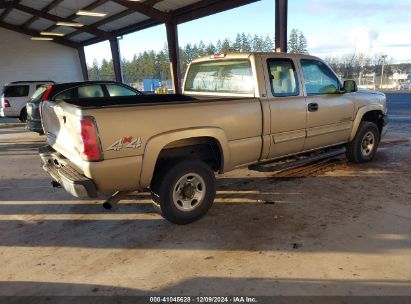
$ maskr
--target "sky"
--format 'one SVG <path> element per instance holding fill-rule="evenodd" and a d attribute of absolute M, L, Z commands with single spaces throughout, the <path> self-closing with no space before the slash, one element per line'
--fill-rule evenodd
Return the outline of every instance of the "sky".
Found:
<path fill-rule="evenodd" d="M 289 0 L 288 15 L 288 31 L 295 29 L 301 30 L 307 39 L 310 54 L 324 58 L 328 56 L 339 56 L 355 51 L 359 53 L 364 53 L 371 57 L 383 55 L 388 55 L 392 62 L 411 62 L 411 36 L 409 32 L 411 25 L 411 0 Z M 215 44 L 218 39 L 228 38 L 233 41 L 238 33 L 254 34 L 274 37 L 275 27 L 275 0 L 262 0 L 252 4 L 182 24 L 178 26 L 180 46 L 197 43 L 201 40 L 206 44 L 211 42 Z M 120 45 L 121 56 L 130 60 L 135 54 L 150 50 L 160 51 L 166 44 L 166 33 L 164 24 L 149 29 L 123 36 Z M 87 62 L 90 66 L 94 60 L 100 61 L 104 58 L 109 60 L 111 56 L 109 42 L 105 42 L 86 47 L 86 54 Z"/>

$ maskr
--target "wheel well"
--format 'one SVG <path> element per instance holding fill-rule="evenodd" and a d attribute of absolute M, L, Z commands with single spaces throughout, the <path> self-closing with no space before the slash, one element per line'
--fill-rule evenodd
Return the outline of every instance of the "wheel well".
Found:
<path fill-rule="evenodd" d="M 26 123 L 27 117 L 27 111 L 26 107 L 23 107 L 20 112 L 19 116 L 18 117 L 19 120 L 24 123 L 25 121 Z"/>
<path fill-rule="evenodd" d="M 362 116 L 362 121 L 366 121 L 375 123 L 377 126 L 379 130 L 379 134 L 383 133 L 382 132 L 383 124 L 383 114 L 382 112 L 378 110 L 373 110 L 375 111 L 370 111 L 364 114 L 363 118 Z"/>
<path fill-rule="evenodd" d="M 223 167 L 223 161 L 221 149 L 220 145 L 216 139 L 209 137 L 199 137 L 197 138 L 191 138 L 179 140 L 168 144 L 161 151 L 157 160 L 156 167 L 155 171 L 157 171 L 158 167 L 165 163 L 173 159 L 182 159 L 186 158 L 197 159 L 201 160 L 207 163 L 213 171 L 222 171 Z"/>

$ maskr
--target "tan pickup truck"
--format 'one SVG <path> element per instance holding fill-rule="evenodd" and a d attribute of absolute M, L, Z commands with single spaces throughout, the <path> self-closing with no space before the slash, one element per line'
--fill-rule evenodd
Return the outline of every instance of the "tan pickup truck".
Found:
<path fill-rule="evenodd" d="M 359 91 L 352 80 L 342 82 L 327 64 L 315 57 L 280 53 L 241 53 L 208 56 L 193 61 L 186 72 L 183 94 L 131 96 L 132 97 L 77 99 L 42 102 L 43 126 L 47 136 L 48 146 L 39 149 L 45 169 L 52 177 L 54 186 L 61 186 L 76 197 L 95 197 L 99 194 L 112 195 L 106 205 L 131 191 L 150 189 L 154 207 L 169 221 L 179 224 L 190 223 L 205 215 L 215 199 L 215 172 L 222 173 L 244 166 L 261 171 L 281 170 L 296 165 L 345 152 L 349 160 L 358 163 L 372 160 L 386 128 L 387 111 L 385 94 L 373 91 Z"/>

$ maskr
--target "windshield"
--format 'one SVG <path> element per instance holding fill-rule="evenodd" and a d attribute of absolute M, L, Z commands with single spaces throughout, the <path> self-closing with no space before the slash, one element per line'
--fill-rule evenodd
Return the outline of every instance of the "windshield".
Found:
<path fill-rule="evenodd" d="M 254 93 L 254 81 L 250 61 L 246 59 L 239 59 L 237 60 L 224 60 L 193 63 L 190 67 L 185 85 L 185 91 L 207 92 L 218 93 L 252 94 Z"/>
<path fill-rule="evenodd" d="M 11 86 L 5 86 L 3 92 L 2 96 L 11 98 L 12 97 L 24 97 L 28 96 L 29 92 L 29 85 L 15 85 Z"/>

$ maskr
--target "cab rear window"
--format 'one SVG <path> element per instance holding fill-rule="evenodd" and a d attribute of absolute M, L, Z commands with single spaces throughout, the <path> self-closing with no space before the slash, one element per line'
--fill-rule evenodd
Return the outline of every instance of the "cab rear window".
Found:
<path fill-rule="evenodd" d="M 29 94 L 29 85 L 15 85 L 11 86 L 6 86 L 3 91 L 3 97 L 10 97 L 8 98 L 15 97 L 27 97 Z"/>
<path fill-rule="evenodd" d="M 254 94 L 254 81 L 250 61 L 246 59 L 238 59 L 236 60 L 224 60 L 200 62 L 192 64 L 189 69 L 185 86 L 185 91 L 217 93 Z"/>

